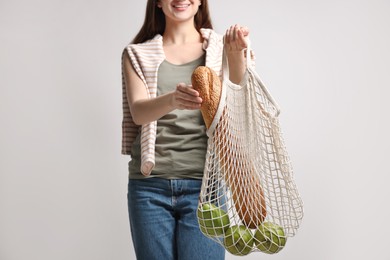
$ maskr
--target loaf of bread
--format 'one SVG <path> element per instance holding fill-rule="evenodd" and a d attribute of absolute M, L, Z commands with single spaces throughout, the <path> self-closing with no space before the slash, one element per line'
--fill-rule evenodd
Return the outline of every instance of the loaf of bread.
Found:
<path fill-rule="evenodd" d="M 234 205 L 238 215 L 242 222 L 249 228 L 257 228 L 264 220 L 266 216 L 266 206 L 263 189 L 262 189 L 259 177 L 255 174 L 254 167 L 247 159 L 238 138 L 227 131 L 228 127 L 228 122 L 225 108 L 222 113 L 220 121 L 224 123 L 224 127 L 217 127 L 214 133 L 215 137 L 219 140 L 217 149 L 221 167 L 224 173 L 225 180 L 230 189 Z M 222 84 L 220 79 L 216 73 L 210 68 L 204 66 L 200 66 L 193 72 L 191 80 L 193 88 L 199 92 L 200 96 L 203 100 L 201 107 L 201 112 L 207 128 L 209 128 L 217 111 L 220 100 L 222 88 Z"/>
<path fill-rule="evenodd" d="M 198 91 L 203 101 L 201 107 L 201 112 L 207 128 L 209 128 L 213 120 L 217 110 L 220 99 L 222 88 L 220 79 L 216 73 L 211 69 L 207 67 L 203 66 L 199 66 L 193 71 L 191 80 L 193 88 Z"/>

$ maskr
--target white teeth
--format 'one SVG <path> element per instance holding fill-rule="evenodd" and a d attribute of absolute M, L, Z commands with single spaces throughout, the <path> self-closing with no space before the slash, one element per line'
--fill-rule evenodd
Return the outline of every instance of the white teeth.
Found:
<path fill-rule="evenodd" d="M 190 6 L 188 5 L 174 5 L 175 8 L 184 8 Z"/>

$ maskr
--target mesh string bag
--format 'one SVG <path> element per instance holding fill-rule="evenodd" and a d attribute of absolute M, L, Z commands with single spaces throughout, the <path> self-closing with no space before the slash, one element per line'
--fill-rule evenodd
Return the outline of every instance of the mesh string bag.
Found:
<path fill-rule="evenodd" d="M 199 226 L 203 234 L 224 246 L 226 250 L 235 255 L 246 255 L 252 252 L 259 251 L 270 254 L 278 253 L 286 244 L 287 238 L 295 235 L 303 217 L 303 204 L 293 178 L 292 166 L 283 139 L 278 118 L 280 109 L 262 82 L 247 58 L 247 68 L 244 77 L 244 86 L 237 85 L 229 81 L 229 75 L 226 56 L 224 52 L 223 57 L 223 75 L 221 95 L 217 111 L 212 122 L 207 131 L 208 137 L 208 143 L 204 173 L 197 214 Z M 248 47 L 247 53 L 251 53 Z"/>

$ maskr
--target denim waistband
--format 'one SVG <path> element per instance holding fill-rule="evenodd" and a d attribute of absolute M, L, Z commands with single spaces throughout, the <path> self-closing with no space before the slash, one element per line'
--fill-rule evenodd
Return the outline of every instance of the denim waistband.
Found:
<path fill-rule="evenodd" d="M 172 192 L 172 194 L 179 194 L 187 192 L 199 191 L 201 187 L 202 183 L 202 180 L 196 179 L 167 179 L 152 177 L 154 178 L 138 179 L 129 179 L 129 183 L 132 185 L 136 185 L 138 184 L 140 185 L 152 187 Z"/>

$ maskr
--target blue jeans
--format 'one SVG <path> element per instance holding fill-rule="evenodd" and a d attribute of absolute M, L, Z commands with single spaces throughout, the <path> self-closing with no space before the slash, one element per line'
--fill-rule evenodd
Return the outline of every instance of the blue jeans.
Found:
<path fill-rule="evenodd" d="M 202 234 L 199 228 L 196 215 L 201 184 L 201 180 L 189 179 L 176 179 L 172 180 L 157 178 L 149 178 L 140 180 L 130 179 L 128 186 L 128 204 L 131 232 L 137 260 L 223 260 L 225 256 L 225 250 L 221 245 Z"/>

